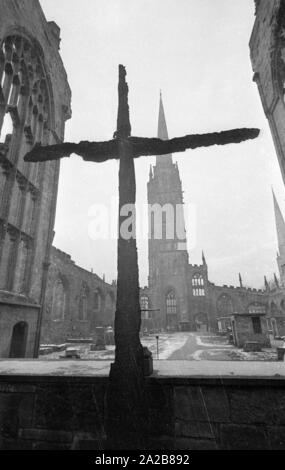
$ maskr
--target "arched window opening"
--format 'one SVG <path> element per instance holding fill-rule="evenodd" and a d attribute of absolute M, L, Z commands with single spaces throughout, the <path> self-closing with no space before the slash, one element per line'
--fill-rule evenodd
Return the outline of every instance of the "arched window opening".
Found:
<path fill-rule="evenodd" d="M 166 311 L 167 315 L 176 315 L 177 313 L 177 302 L 176 297 L 174 291 L 171 291 L 167 294 L 166 299 Z"/>
<path fill-rule="evenodd" d="M 26 354 L 27 339 L 28 333 L 28 323 L 23 321 L 21 321 L 14 325 L 12 333 L 9 357 L 12 358 L 24 358 Z"/>
<path fill-rule="evenodd" d="M 66 290 L 64 286 L 63 281 L 59 279 L 54 286 L 53 292 L 52 307 L 52 319 L 56 321 L 59 321 L 64 319 L 66 303 Z"/>
<path fill-rule="evenodd" d="M 192 288 L 193 296 L 205 296 L 204 281 L 204 279 L 202 275 L 200 274 L 195 274 L 192 279 Z"/>
<path fill-rule="evenodd" d="M 6 222 L 2 236 L 6 243 L 8 230 L 12 226 L 15 232 L 13 236 L 17 242 L 13 244 L 13 252 L 0 265 L 0 284 L 9 290 L 16 288 L 17 292 L 21 292 L 23 283 L 20 278 L 23 274 L 32 273 L 31 264 L 34 258 L 33 253 L 38 243 L 33 243 L 33 239 L 36 235 L 32 228 L 35 222 L 33 218 L 38 212 L 36 207 L 28 211 L 30 192 L 38 195 L 41 191 L 39 183 L 45 167 L 40 166 L 40 171 L 35 173 L 39 165 L 31 165 L 23 161 L 23 157 L 36 143 L 49 143 L 51 124 L 51 109 L 47 78 L 44 68 L 39 47 L 33 42 L 26 38 L 16 35 L 10 35 L 3 39 L 0 50 L 0 143 L 2 156 L 1 165 L 5 173 L 0 175 L 0 213 L 5 215 Z M 29 251 L 31 256 L 26 257 L 26 248 L 19 241 L 23 237 L 29 239 L 30 243 Z M 29 290 L 30 276 L 25 281 L 25 289 Z M 20 277 L 18 272 L 20 262 Z"/>
<path fill-rule="evenodd" d="M 105 303 L 105 309 L 108 310 L 112 310 L 114 302 L 114 300 L 112 295 L 113 294 L 109 292 L 106 294 Z"/>
<path fill-rule="evenodd" d="M 149 308 L 149 299 L 147 295 L 142 295 L 140 298 L 140 304 L 141 310 L 147 311 Z"/>
<path fill-rule="evenodd" d="M 87 313 L 88 299 L 89 290 L 88 286 L 84 284 L 81 289 L 80 295 L 79 298 L 78 315 L 78 319 L 81 321 L 86 321 L 87 317 Z"/>
<path fill-rule="evenodd" d="M 11 116 L 9 112 L 7 112 L 4 117 L 0 135 L 0 143 L 5 143 L 6 140 L 8 135 L 12 135 L 13 133 L 13 122 Z"/>
<path fill-rule="evenodd" d="M 95 291 L 94 294 L 94 306 L 95 310 L 99 310 L 101 306 L 101 298 L 99 292 L 100 291 Z"/>
<path fill-rule="evenodd" d="M 233 307 L 233 303 L 231 297 L 227 294 L 222 294 L 219 298 L 217 302 L 217 309 L 220 315 L 223 316 L 231 315 L 232 314 L 234 310 Z"/>

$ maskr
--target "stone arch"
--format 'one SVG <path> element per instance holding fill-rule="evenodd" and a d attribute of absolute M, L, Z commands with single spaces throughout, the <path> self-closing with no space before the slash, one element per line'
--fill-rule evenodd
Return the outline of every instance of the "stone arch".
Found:
<path fill-rule="evenodd" d="M 102 309 L 103 308 L 104 308 L 105 301 L 105 297 L 103 289 L 101 287 L 97 287 L 94 291 L 94 309 L 97 311 Z"/>
<path fill-rule="evenodd" d="M 223 316 L 230 315 L 234 312 L 233 302 L 231 297 L 229 294 L 223 293 L 218 297 L 217 302 L 217 310 L 219 314 L 219 315 Z"/>
<path fill-rule="evenodd" d="M 176 330 L 178 327 L 178 301 L 175 289 L 173 288 L 168 288 L 165 295 L 165 299 L 166 319 L 166 325 L 167 329 Z"/>
<path fill-rule="evenodd" d="M 166 305 L 166 314 L 169 315 L 177 315 L 177 298 L 175 289 L 171 288 L 169 288 L 166 293 L 165 297 Z"/>
<path fill-rule="evenodd" d="M 207 313 L 203 312 L 200 312 L 195 315 L 194 316 L 194 320 L 195 326 L 197 331 L 208 331 L 209 327 L 209 321 Z"/>
<path fill-rule="evenodd" d="M 28 333 L 28 323 L 23 321 L 20 321 L 14 325 L 11 338 L 9 357 L 12 358 L 24 358 L 26 354 L 27 339 Z"/>
<path fill-rule="evenodd" d="M 147 294 L 143 293 L 140 296 L 140 304 L 141 310 L 145 311 L 149 309 L 150 308 L 150 304 L 149 297 Z"/>
<path fill-rule="evenodd" d="M 112 291 L 108 291 L 106 292 L 105 301 L 105 308 L 106 310 L 110 310 L 113 309 L 114 305 L 114 296 Z"/>
<path fill-rule="evenodd" d="M 79 296 L 78 307 L 78 319 L 81 321 L 86 321 L 88 316 L 88 304 L 90 292 L 89 286 L 85 283 L 82 283 L 80 292 Z"/>
<path fill-rule="evenodd" d="M 51 318 L 55 321 L 59 321 L 64 320 L 65 315 L 67 310 L 68 304 L 69 284 L 66 278 L 60 274 L 59 274 L 53 286 L 52 299 Z"/>
<path fill-rule="evenodd" d="M 20 39 L 28 45 L 33 51 L 33 52 L 37 57 L 40 60 L 46 82 L 49 98 L 49 128 L 54 130 L 55 126 L 55 107 L 54 100 L 52 83 L 51 79 L 50 74 L 46 65 L 45 57 L 45 53 L 43 48 L 37 38 L 36 38 L 23 26 L 20 27 L 16 25 L 10 28 L 6 32 L 0 45 L 1 49 L 7 38 L 15 38 L 19 44 Z"/>
<path fill-rule="evenodd" d="M 15 228 L 16 235 L 10 244 L 8 237 L 8 227 L 3 230 L 2 236 L 4 241 L 3 245 L 0 275 L 1 287 L 10 290 L 25 294 L 29 292 L 31 282 L 32 268 L 36 243 L 29 242 L 35 237 L 35 218 L 40 203 L 39 193 L 36 189 L 34 202 L 29 201 L 29 191 L 40 186 L 40 180 L 45 172 L 45 166 L 36 163 L 32 165 L 23 162 L 23 155 L 30 150 L 36 144 L 40 143 L 45 144 L 49 142 L 51 130 L 55 128 L 55 114 L 53 92 L 43 50 L 38 41 L 23 28 L 14 27 L 6 31 L 0 44 L 0 78 L 1 86 L 0 128 L 1 140 L 5 140 L 6 147 L 5 151 L 9 153 L 9 157 L 14 167 L 7 167 L 2 182 L 4 189 L 1 205 L 6 211 L 8 220 Z M 11 118 L 13 126 L 8 136 L 2 126 L 7 114 Z M 17 180 L 20 174 L 22 179 L 19 192 L 17 188 Z M 4 159 L 0 165 L 7 166 Z M 28 242 L 23 241 L 23 236 L 28 238 Z M 30 205 L 32 210 L 27 210 Z"/>

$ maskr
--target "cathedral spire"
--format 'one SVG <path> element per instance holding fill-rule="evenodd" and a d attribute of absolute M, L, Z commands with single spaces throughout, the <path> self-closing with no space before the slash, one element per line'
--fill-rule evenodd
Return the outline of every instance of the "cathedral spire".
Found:
<path fill-rule="evenodd" d="M 168 133 L 165 115 L 163 103 L 161 90 L 160 89 L 159 109 L 158 126 L 158 130 L 157 137 L 162 140 L 168 140 Z M 171 153 L 166 155 L 156 157 L 156 163 L 160 165 L 168 165 L 172 163 L 172 157 Z"/>
<path fill-rule="evenodd" d="M 271 290 L 269 288 L 268 280 L 267 282 L 267 278 L 268 277 L 264 276 L 264 282 L 265 290 L 267 291 Z"/>
<path fill-rule="evenodd" d="M 204 251 L 202 251 L 202 259 L 203 265 L 206 265 L 206 259 L 204 253 Z"/>
<path fill-rule="evenodd" d="M 277 288 L 279 288 L 279 283 L 276 275 L 274 272 L 274 281 Z"/>
<path fill-rule="evenodd" d="M 240 287 L 243 288 L 243 283 L 241 273 L 239 273 L 239 279 Z"/>
<path fill-rule="evenodd" d="M 285 258 L 285 224 L 283 216 L 278 203 L 275 195 L 273 189 L 272 190 L 274 205 L 275 218 L 277 234 L 278 245 L 278 249 L 280 257 Z"/>

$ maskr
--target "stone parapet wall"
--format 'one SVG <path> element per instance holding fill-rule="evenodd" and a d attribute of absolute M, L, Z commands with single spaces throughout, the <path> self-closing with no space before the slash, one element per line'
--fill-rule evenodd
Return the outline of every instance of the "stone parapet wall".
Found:
<path fill-rule="evenodd" d="M 169 450 L 222 449 L 226 450 L 245 449 L 285 449 L 285 379 L 276 377 L 258 378 L 236 377 L 153 377 L 147 379 L 148 388 L 149 424 L 149 450 Z M 0 449 L 63 449 L 86 449 L 103 450 L 105 441 L 104 420 L 104 398 L 108 382 L 107 376 L 40 376 L 0 375 Z"/>

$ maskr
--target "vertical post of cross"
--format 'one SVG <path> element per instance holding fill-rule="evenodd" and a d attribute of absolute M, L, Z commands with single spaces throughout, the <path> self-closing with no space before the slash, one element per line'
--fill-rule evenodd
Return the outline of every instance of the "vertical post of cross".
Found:
<path fill-rule="evenodd" d="M 136 192 L 134 160 L 132 153 L 132 145 L 128 139 L 131 133 L 131 128 L 129 118 L 128 95 L 128 86 L 125 79 L 126 75 L 125 67 L 119 65 L 119 85 L 118 89 L 119 97 L 117 128 L 115 135 L 118 142 L 118 148 L 120 161 L 119 178 L 119 218 L 117 300 L 115 316 L 115 361 L 111 366 L 110 377 L 107 395 L 107 419 L 106 423 L 107 439 L 107 447 L 114 449 L 145 449 L 146 413 L 145 386 L 143 367 L 143 350 L 139 336 L 141 321 L 141 315 L 139 299 L 139 283 L 137 250 L 135 234 L 135 227 L 132 227 L 132 238 L 125 237 L 121 230 L 122 226 L 128 215 L 122 215 L 122 208 L 128 204 L 134 212 Z M 133 212 L 133 225 L 135 223 L 135 213 Z"/>

